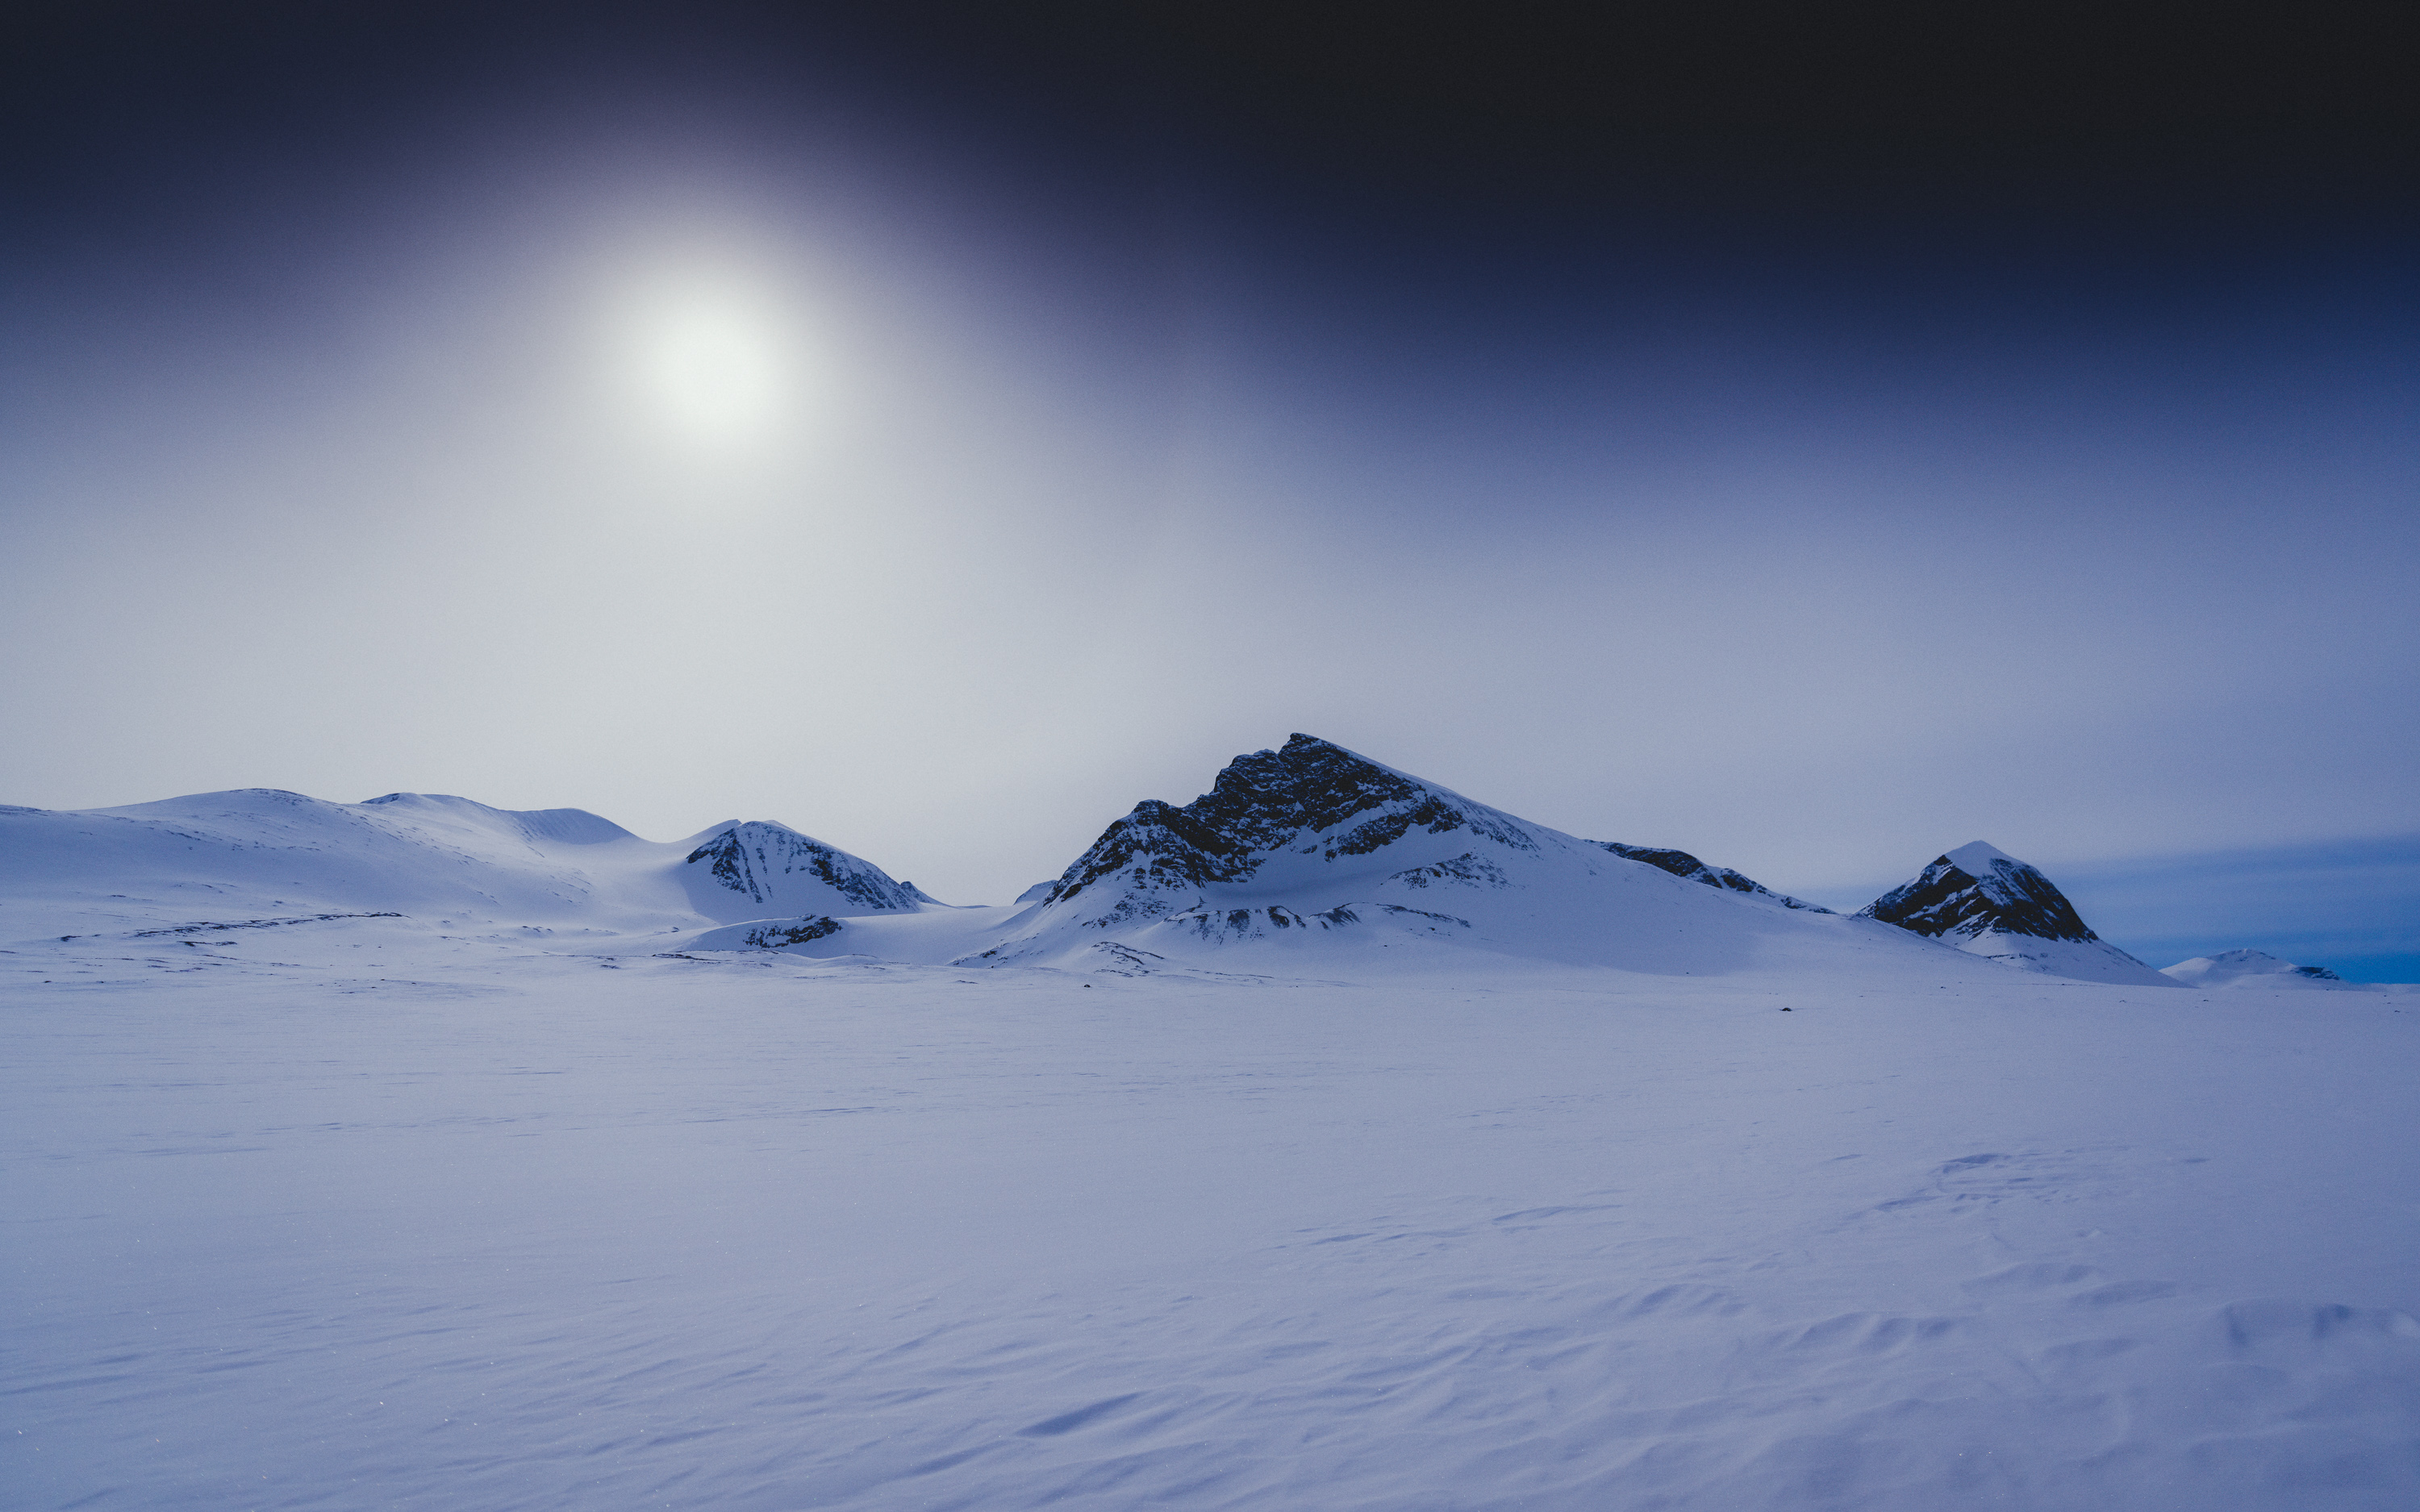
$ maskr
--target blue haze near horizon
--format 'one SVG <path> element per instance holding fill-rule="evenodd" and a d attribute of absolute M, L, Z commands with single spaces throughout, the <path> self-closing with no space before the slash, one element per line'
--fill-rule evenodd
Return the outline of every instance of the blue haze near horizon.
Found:
<path fill-rule="evenodd" d="M 2180 857 L 2085 869 L 2075 873 L 2071 894 L 2091 909 L 2096 930 L 2156 966 L 2231 949 L 2257 949 L 2298 964 L 2326 966 L 2353 981 L 2420 982 L 2420 835 Z"/>
<path fill-rule="evenodd" d="M 2351 982 L 2420 982 L 2420 834 L 2365 841 L 2225 851 L 2058 869 L 2053 879 L 2097 933 L 2156 968 L 2229 949 L 2255 949 L 2299 964 L 2326 966 Z M 1808 893 L 1809 901 L 1852 913 L 1905 877 L 1862 888 L 1829 888 Z"/>
<path fill-rule="evenodd" d="M 400 9 L 250 7 L 258 27 L 58 22 L 68 40 L 22 54 L 10 128 L 30 146 L 0 176 L 0 801 L 84 809 L 249 785 L 349 799 L 396 790 L 458 793 L 504 808 L 585 807 L 656 839 L 745 816 L 792 823 L 951 900 L 1004 900 L 1063 865 L 1137 798 L 1187 799 L 1231 757 L 1305 730 L 1570 833 L 1683 848 L 1791 890 L 1834 898 L 1979 834 L 2045 867 L 2103 933 L 2140 955 L 2273 942 L 2405 974 L 2420 935 L 2391 871 L 2258 859 L 2420 833 L 2420 461 L 2412 198 L 2391 177 L 2246 170 L 2222 151 L 2087 182 L 2069 160 L 1989 163 L 1896 139 L 1800 172 L 1794 130 L 1633 174 L 1631 138 L 1569 158 L 1530 125 L 1246 69 L 1248 89 L 1186 53 L 1175 90 L 1054 32 L 988 61 L 980 21 L 939 61 L 835 8 L 800 23 L 744 6 L 496 15 L 442 4 Z M 735 430 L 625 372 L 657 307 L 721 300 L 768 346 L 761 423 Z"/>

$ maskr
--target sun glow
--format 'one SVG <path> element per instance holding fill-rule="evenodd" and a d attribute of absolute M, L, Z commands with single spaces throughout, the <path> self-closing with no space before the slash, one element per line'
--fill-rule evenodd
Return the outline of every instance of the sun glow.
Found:
<path fill-rule="evenodd" d="M 766 441 L 811 421 L 812 393 L 802 330 L 789 301 L 767 281 L 730 270 L 689 269 L 663 272 L 633 288 L 624 303 L 619 323 L 623 388 L 664 432 L 688 445 L 722 451 Z"/>

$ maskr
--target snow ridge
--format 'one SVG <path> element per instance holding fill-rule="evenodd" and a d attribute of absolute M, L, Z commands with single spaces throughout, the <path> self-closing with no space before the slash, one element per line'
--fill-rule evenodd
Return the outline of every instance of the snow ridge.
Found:
<path fill-rule="evenodd" d="M 581 845 L 605 843 L 636 838 L 630 831 L 588 810 L 567 808 L 530 810 L 504 810 L 458 796 L 397 792 L 363 801 L 363 808 L 379 807 L 427 816 L 449 816 L 475 823 L 508 821 L 536 840 Z"/>
<path fill-rule="evenodd" d="M 1675 849 L 1636 846 L 1611 841 L 1593 841 L 1610 853 L 1655 867 L 1676 876 L 1711 887 L 1764 897 L 1790 908 L 1827 914 L 1830 910 L 1769 889 L 1733 869 L 1714 867 L 1688 853 Z"/>

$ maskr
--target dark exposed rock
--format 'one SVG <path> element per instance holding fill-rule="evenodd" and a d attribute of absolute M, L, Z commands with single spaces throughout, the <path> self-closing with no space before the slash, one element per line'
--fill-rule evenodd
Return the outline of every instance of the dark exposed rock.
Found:
<path fill-rule="evenodd" d="M 1737 871 L 1711 866 L 1686 852 L 1668 848 L 1642 847 L 1608 841 L 1594 842 L 1610 853 L 1654 867 L 1683 879 L 1724 889 L 1765 897 L 1792 908 L 1825 914 L 1830 910 L 1768 889 Z"/>
<path fill-rule="evenodd" d="M 368 913 L 324 913 L 303 917 L 257 919 L 230 922 L 207 922 L 132 932 L 129 938 L 139 938 L 167 935 L 187 935 L 200 933 L 269 928 L 348 918 L 403 918 L 400 913 L 390 911 Z"/>
<path fill-rule="evenodd" d="M 747 945 L 767 949 L 776 949 L 783 946 L 802 944 L 838 933 L 845 927 L 840 921 L 826 916 L 817 916 L 788 924 L 768 924 L 751 929 L 743 937 Z"/>
<path fill-rule="evenodd" d="M 1198 907 L 1170 916 L 1166 922 L 1207 942 L 1231 942 L 1280 935 L 1298 931 L 1307 933 L 1345 928 L 1364 922 L 1356 905 L 1347 904 L 1307 915 L 1280 905 L 1225 909 Z M 1426 927 L 1435 933 L 1439 924 L 1469 929 L 1469 921 L 1450 916 L 1389 904 L 1360 904 L 1358 908 L 1375 908 L 1396 921 L 1407 924 L 1416 919 L 1429 921 Z"/>
<path fill-rule="evenodd" d="M 1245 848 L 1193 818 L 1189 812 L 1158 800 L 1144 800 L 1125 816 L 1112 824 L 1055 884 L 1046 898 L 1052 903 L 1073 896 L 1104 878 L 1131 871 L 1137 883 L 1198 887 L 1208 882 L 1231 880 L 1249 873 L 1258 862 Z"/>
<path fill-rule="evenodd" d="M 1181 808 L 1150 799 L 1112 825 L 1052 887 L 1046 901 L 1061 903 L 1109 878 L 1125 878 L 1132 887 L 1104 921 L 1161 911 L 1135 891 L 1180 891 L 1249 878 L 1272 852 L 1318 836 L 1299 850 L 1329 858 L 1374 852 L 1417 827 L 1437 835 L 1462 829 L 1516 849 L 1536 850 L 1536 840 L 1519 827 L 1318 738 L 1296 733 L 1280 748 L 1238 757 L 1218 775 L 1212 790 Z"/>
<path fill-rule="evenodd" d="M 759 822 L 735 824 L 691 852 L 685 859 L 687 864 L 707 863 L 711 875 L 724 887 L 761 903 L 772 895 L 776 877 L 802 873 L 813 876 L 853 903 L 874 910 L 908 910 L 916 907 L 918 896 L 869 863 L 782 825 Z"/>
<path fill-rule="evenodd" d="M 1502 869 L 1473 853 L 1466 853 L 1445 861 L 1402 871 L 1386 879 L 1415 889 L 1440 883 L 1458 883 L 1474 887 L 1504 887 L 1512 884 Z"/>
<path fill-rule="evenodd" d="M 1394 904 L 1379 904 L 1380 911 L 1404 919 L 1415 918 L 1431 921 L 1430 928 L 1442 924 L 1450 924 L 1466 930 L 1473 927 L 1469 920 L 1452 916 Z"/>
<path fill-rule="evenodd" d="M 2070 903 L 2040 871 L 1978 843 L 1935 858 L 1917 878 L 1884 895 L 1859 914 L 1928 936 L 1953 934 L 1971 937 L 1989 932 L 2045 939 L 2089 942 L 2099 940 Z"/>
<path fill-rule="evenodd" d="M 1417 803 L 1428 794 L 1421 786 L 1323 740 L 1296 733 L 1280 748 L 1239 756 L 1217 776 L 1212 788 L 1182 811 L 1242 850 L 1273 850 L 1304 831 L 1323 832 L 1365 810 L 1391 801 Z"/>

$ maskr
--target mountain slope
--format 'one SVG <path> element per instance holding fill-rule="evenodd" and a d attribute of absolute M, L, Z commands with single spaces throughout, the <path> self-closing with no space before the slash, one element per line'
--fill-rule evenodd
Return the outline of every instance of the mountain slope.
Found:
<path fill-rule="evenodd" d="M 1445 949 L 1683 975 L 1721 971 L 1803 952 L 1874 954 L 1913 960 L 1894 933 L 1811 909 L 1683 853 L 1586 841 L 1519 818 L 1308 734 L 1295 734 L 1280 748 L 1236 757 L 1207 792 L 1183 807 L 1148 799 L 1111 825 L 988 949 L 967 956 L 971 963 L 1116 963 L 1145 970 L 1153 960 L 1226 958 L 1237 970 L 1275 950 L 1318 963 L 1388 962 L 1407 969 Z"/>
<path fill-rule="evenodd" d="M 776 824 L 729 822 L 680 842 L 653 843 L 583 810 L 504 810 L 455 796 L 395 793 L 359 804 L 334 803 L 282 790 L 255 789 L 205 794 L 110 810 L 70 811 L 0 808 L 0 932 L 19 935 L 308 913 L 391 912 L 430 920 L 563 926 L 611 932 L 655 931 L 785 915 L 851 916 L 918 909 L 920 897 L 870 863 Z"/>
<path fill-rule="evenodd" d="M 2101 939 L 2086 926 L 2070 902 L 2042 872 L 1984 842 L 1975 841 L 1936 857 L 1916 878 L 1883 895 L 1859 914 L 1973 953 L 2050 975 L 2130 985 L 2176 984 L 2169 979 Z"/>
<path fill-rule="evenodd" d="M 736 822 L 708 831 L 683 859 L 680 876 L 692 905 L 707 917 L 727 919 L 756 919 L 789 914 L 843 917 L 917 909 L 923 896 L 867 861 L 783 825 L 766 822 Z"/>

